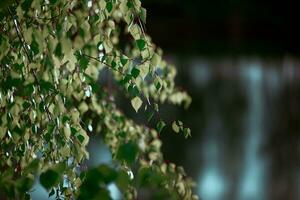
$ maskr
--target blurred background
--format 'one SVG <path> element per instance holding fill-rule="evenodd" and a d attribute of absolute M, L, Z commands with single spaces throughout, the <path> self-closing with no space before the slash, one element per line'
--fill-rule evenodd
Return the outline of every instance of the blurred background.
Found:
<path fill-rule="evenodd" d="M 186 110 L 168 105 L 164 105 L 162 110 L 163 118 L 171 120 L 175 118 L 180 119 L 192 129 L 192 137 L 186 140 L 180 135 L 174 134 L 171 130 L 167 130 L 161 137 L 163 141 L 163 151 L 167 160 L 182 165 L 198 184 L 196 191 L 203 200 L 293 200 L 300 199 L 300 106 L 300 61 L 299 56 L 300 50 L 299 11 L 294 1 L 224 0 L 184 0 L 143 0 L 148 13 L 147 24 L 147 31 L 152 37 L 154 42 L 164 50 L 167 60 L 178 67 L 177 83 L 188 91 L 193 99 L 190 109 Z"/>
<path fill-rule="evenodd" d="M 147 10 L 148 17 L 146 26 L 148 34 L 152 36 L 154 42 L 164 50 L 166 60 L 178 67 L 177 84 L 186 89 L 193 98 L 193 102 L 188 110 L 178 107 L 167 105 L 162 105 L 161 114 L 163 119 L 170 122 L 175 119 L 182 120 L 192 131 L 192 137 L 187 139 L 167 128 L 161 136 L 163 143 L 162 149 L 166 160 L 184 166 L 187 172 L 198 184 L 194 191 L 204 200 L 300 200 L 300 105 L 300 53 L 299 9 L 293 1 L 225 0 L 143 0 L 143 5 Z M 90 145 L 91 159 L 88 164 L 92 166 L 105 162 L 110 162 L 110 153 L 99 143 L 100 139 L 96 139 Z M 128 102 L 122 101 L 121 108 L 129 116 L 137 120 L 141 120 L 128 106 Z M 116 187 L 112 184 L 111 189 L 117 200 L 119 197 Z"/>

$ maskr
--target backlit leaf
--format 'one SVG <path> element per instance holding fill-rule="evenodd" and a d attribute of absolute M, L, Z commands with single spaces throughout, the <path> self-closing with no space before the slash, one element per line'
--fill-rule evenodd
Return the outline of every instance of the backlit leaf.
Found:
<path fill-rule="evenodd" d="M 142 101 L 137 95 L 136 97 L 135 97 L 131 100 L 131 104 L 135 111 L 136 111 L 137 113 L 140 108 L 143 102 Z"/>
<path fill-rule="evenodd" d="M 172 123 L 172 130 L 173 128 L 174 132 L 179 133 L 180 129 L 181 128 L 177 125 L 175 121 Z"/>

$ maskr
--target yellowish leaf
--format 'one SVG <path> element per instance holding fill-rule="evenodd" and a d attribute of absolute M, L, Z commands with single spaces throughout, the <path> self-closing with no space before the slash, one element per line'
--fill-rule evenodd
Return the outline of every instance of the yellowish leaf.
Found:
<path fill-rule="evenodd" d="M 131 102 L 132 105 L 135 111 L 136 111 L 137 113 L 140 108 L 143 102 L 142 101 L 139 97 L 136 97 L 132 99 Z"/>

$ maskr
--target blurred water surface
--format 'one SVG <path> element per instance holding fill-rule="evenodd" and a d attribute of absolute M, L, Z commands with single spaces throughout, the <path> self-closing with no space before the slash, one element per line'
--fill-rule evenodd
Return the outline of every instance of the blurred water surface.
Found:
<path fill-rule="evenodd" d="M 169 60 L 179 66 L 178 83 L 187 89 L 193 98 L 193 102 L 190 109 L 186 111 L 178 110 L 167 107 L 165 116 L 171 113 L 192 127 L 192 137 L 186 141 L 171 133 L 163 135 L 164 145 L 163 149 L 167 159 L 182 164 L 198 183 L 197 192 L 202 199 L 209 200 L 243 200 L 300 199 L 299 168 L 300 143 L 299 138 L 300 109 L 296 102 L 300 102 L 299 72 L 300 66 L 299 59 L 290 57 L 278 58 L 242 57 L 236 58 L 211 58 L 195 57 L 185 58 L 170 56 Z M 184 150 L 179 156 L 177 150 L 174 155 L 174 148 L 179 147 Z"/>

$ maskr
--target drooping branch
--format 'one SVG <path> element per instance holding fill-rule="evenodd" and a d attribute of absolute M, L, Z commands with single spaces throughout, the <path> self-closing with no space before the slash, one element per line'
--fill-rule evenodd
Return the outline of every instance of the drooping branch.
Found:
<path fill-rule="evenodd" d="M 22 33 L 20 24 L 19 23 L 19 22 L 15 16 L 11 11 L 9 7 L 8 9 L 8 13 L 9 12 L 13 20 L 13 22 L 17 36 L 19 39 L 22 45 L 24 51 L 30 63 L 32 63 L 32 59 L 28 51 L 27 44 Z M 30 69 L 30 71 L 32 74 L 36 83 L 41 100 L 45 106 L 45 108 L 49 121 L 52 121 L 52 117 L 50 112 L 48 106 L 47 107 L 45 101 L 44 97 L 41 92 L 41 86 L 36 74 L 36 72 L 32 69 Z"/>

